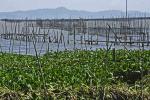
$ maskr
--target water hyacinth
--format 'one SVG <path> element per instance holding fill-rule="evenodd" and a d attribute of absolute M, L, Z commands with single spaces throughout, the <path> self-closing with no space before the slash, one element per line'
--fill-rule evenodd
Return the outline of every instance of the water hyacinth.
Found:
<path fill-rule="evenodd" d="M 44 91 L 46 87 L 46 95 L 48 99 L 70 99 L 74 100 L 79 99 L 109 99 L 122 98 L 118 96 L 120 95 L 124 98 L 129 98 L 133 99 L 137 98 L 135 95 L 142 97 L 141 92 L 144 97 L 149 99 L 150 95 L 150 88 L 149 84 L 150 80 L 149 74 L 150 66 L 150 51 L 132 51 L 116 50 L 115 53 L 112 50 L 108 51 L 100 49 L 102 50 L 90 51 L 79 51 L 81 50 L 72 51 L 50 52 L 38 58 L 40 62 L 45 82 L 45 85 L 43 85 L 43 80 L 41 76 L 41 70 L 38 66 L 37 60 L 35 56 L 20 55 L 12 54 L 0 53 L 0 99 L 8 98 L 15 99 L 41 99 L 45 97 Z M 130 88 L 128 92 L 127 88 Z"/>

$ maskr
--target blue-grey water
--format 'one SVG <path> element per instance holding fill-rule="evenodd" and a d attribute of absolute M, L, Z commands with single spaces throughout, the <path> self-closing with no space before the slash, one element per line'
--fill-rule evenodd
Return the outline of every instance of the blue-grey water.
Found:
<path fill-rule="evenodd" d="M 110 43 L 109 42 L 107 46 L 106 47 L 106 43 L 93 44 L 93 45 L 86 44 L 82 44 L 77 40 L 76 41 L 75 45 L 74 42 L 73 37 L 74 36 L 70 37 L 69 45 L 65 39 L 62 43 L 52 43 L 44 42 L 46 43 L 42 42 L 28 42 L 15 40 L 11 40 L 0 38 L 0 51 L 3 52 L 12 53 L 23 54 L 32 55 L 36 55 L 37 52 L 38 55 L 42 55 L 46 53 L 47 52 L 56 51 L 73 50 L 77 49 L 84 50 L 94 50 L 102 48 L 103 49 L 111 48 L 120 49 L 137 50 L 141 49 L 141 50 L 145 49 L 143 50 L 150 50 L 150 46 L 144 45 L 144 47 L 143 48 L 141 44 L 139 45 L 132 45 L 134 46 L 119 44 L 120 45 L 115 45 Z M 102 40 L 105 40 L 105 37 L 101 37 L 98 39 Z M 80 39 L 77 37 L 76 37 L 76 39 Z"/>

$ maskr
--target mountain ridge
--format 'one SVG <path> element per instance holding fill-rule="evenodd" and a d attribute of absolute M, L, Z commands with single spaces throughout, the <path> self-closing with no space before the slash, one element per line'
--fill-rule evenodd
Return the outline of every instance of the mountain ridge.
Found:
<path fill-rule="evenodd" d="M 11 19 L 18 19 L 22 18 L 21 19 L 25 18 L 34 19 L 40 18 L 43 19 L 62 18 L 105 18 L 103 17 L 107 18 L 118 17 L 116 18 L 121 17 L 125 17 L 125 12 L 118 10 L 106 10 L 94 12 L 81 10 L 71 10 L 64 7 L 57 7 L 59 8 L 49 9 L 48 8 L 42 9 L 38 9 L 22 11 L 20 10 L 21 11 L 5 12 L 0 12 L 0 19 L 10 18 Z M 148 13 L 137 11 L 128 11 L 128 16 L 131 17 L 141 17 L 150 16 L 150 13 Z"/>

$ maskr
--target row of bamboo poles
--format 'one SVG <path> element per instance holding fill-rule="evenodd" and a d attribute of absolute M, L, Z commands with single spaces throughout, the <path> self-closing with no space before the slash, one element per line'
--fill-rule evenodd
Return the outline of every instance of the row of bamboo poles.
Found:
<path fill-rule="evenodd" d="M 78 44 L 86 46 L 100 45 L 102 43 L 106 45 L 107 46 L 108 44 L 121 45 L 126 46 L 124 45 L 134 46 L 138 45 L 137 46 L 141 44 L 145 46 L 149 46 L 150 42 L 150 36 L 149 38 L 150 33 L 150 29 L 149 27 L 150 23 L 150 19 L 148 18 L 142 19 L 138 18 L 134 19 L 129 19 L 123 18 L 121 19 L 115 18 L 111 19 L 97 19 L 93 20 L 83 19 L 68 19 L 66 20 L 62 19 L 56 20 L 58 19 L 48 20 L 40 20 L 42 19 L 36 20 L 27 20 L 29 19 L 21 20 L 4 20 L 0 21 L 1 32 L 0 34 L 2 39 L 10 40 L 15 41 L 22 41 L 26 42 L 27 45 L 29 41 L 30 42 L 43 43 L 48 43 L 48 47 L 50 43 L 54 43 L 57 44 L 58 48 L 59 48 L 60 43 L 61 45 L 62 43 L 67 50 L 66 45 L 73 45 L 74 49 L 75 49 Z M 11 45 L 14 43 L 10 43 Z"/>

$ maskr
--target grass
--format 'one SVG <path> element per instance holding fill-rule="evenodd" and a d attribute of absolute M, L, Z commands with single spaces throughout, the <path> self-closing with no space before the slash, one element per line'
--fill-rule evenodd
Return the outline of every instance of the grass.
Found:
<path fill-rule="evenodd" d="M 132 100 L 143 98 L 141 97 L 150 99 L 150 77 L 148 73 L 150 69 L 150 51 L 123 51 L 125 50 L 109 51 L 104 50 L 100 50 L 92 51 L 82 51 L 78 50 L 74 51 L 50 52 L 39 58 L 42 68 L 46 84 L 47 94 L 48 99 L 70 99 L 74 100 L 79 99 L 122 99 L 134 99 Z M 15 99 L 44 99 L 44 88 L 41 76 L 40 69 L 38 65 L 36 57 L 32 56 L 18 55 L 14 54 L 0 53 L 0 99 L 6 99 L 10 98 Z"/>

